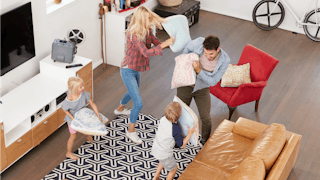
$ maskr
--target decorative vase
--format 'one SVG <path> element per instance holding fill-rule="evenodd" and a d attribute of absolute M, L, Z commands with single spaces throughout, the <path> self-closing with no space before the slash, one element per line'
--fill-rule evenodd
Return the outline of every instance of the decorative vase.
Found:
<path fill-rule="evenodd" d="M 61 3 L 62 0 L 55 0 L 53 1 L 57 4 Z"/>

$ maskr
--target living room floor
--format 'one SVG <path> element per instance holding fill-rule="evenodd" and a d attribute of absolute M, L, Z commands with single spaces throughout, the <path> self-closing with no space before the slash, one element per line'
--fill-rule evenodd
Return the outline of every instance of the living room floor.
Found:
<path fill-rule="evenodd" d="M 304 35 L 292 33 L 288 31 L 277 29 L 270 31 L 263 31 L 259 29 L 251 22 L 200 10 L 199 22 L 190 28 L 190 32 L 192 39 L 202 36 L 214 35 L 219 37 L 221 42 L 221 48 L 227 52 L 231 59 L 231 63 L 236 64 L 245 45 L 250 44 L 270 54 L 279 60 L 279 63 L 271 75 L 261 97 L 258 112 L 254 111 L 254 102 L 239 106 L 230 120 L 235 122 L 240 116 L 266 124 L 277 123 L 284 124 L 287 130 L 302 135 L 302 140 L 297 160 L 288 180 L 320 180 L 320 144 L 319 140 L 320 132 L 320 43 L 313 42 Z M 39 145 L 33 149 L 8 169 L 0 175 L 2 180 L 28 180 L 41 179 L 65 159 L 66 148 L 69 132 L 66 123 Z M 173 58 L 179 55 L 166 48 L 163 56 L 154 57 L 150 58 L 150 70 L 141 74 L 140 92 L 144 105 L 141 112 L 145 114 L 150 114 L 158 118 L 162 116 L 166 105 L 171 102 L 176 93 L 176 89 L 171 89 L 171 80 L 175 63 Z M 104 70 L 101 65 L 93 71 L 94 85 L 94 101 L 98 107 L 99 111 L 110 119 L 117 117 L 113 113 L 126 91 L 120 75 L 119 68 L 110 65 Z M 212 133 L 223 120 L 228 118 L 228 105 L 211 95 L 211 109 Z M 74 144 L 74 151 L 87 140 L 79 132 Z M 163 31 L 158 31 L 158 37 L 162 42 L 169 36 Z M 190 107 L 198 114 L 197 108 L 193 100 Z M 127 107 L 132 108 L 131 101 Z"/>

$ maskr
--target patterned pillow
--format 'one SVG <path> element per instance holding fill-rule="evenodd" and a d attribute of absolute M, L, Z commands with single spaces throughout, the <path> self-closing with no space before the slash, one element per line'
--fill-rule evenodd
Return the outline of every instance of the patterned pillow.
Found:
<path fill-rule="evenodd" d="M 105 125 L 101 122 L 93 110 L 87 108 L 83 108 L 75 113 L 74 119 L 73 119 L 71 124 L 71 128 L 81 133 L 89 135 L 106 135 L 108 132 Z M 107 122 L 109 120 L 105 116 L 100 113 L 100 116 L 104 122 Z"/>
<path fill-rule="evenodd" d="M 251 83 L 250 72 L 250 65 L 248 62 L 247 64 L 239 65 L 237 65 L 229 64 L 227 69 L 225 73 L 222 78 L 221 83 L 221 87 L 237 87 L 245 83 Z"/>
<path fill-rule="evenodd" d="M 171 88 L 173 89 L 178 87 L 194 85 L 196 80 L 196 74 L 192 65 L 193 62 L 195 61 L 199 61 L 199 57 L 198 55 L 194 53 L 189 53 L 191 54 L 182 54 L 176 57 L 175 60 L 175 66 L 172 79 L 172 83 Z"/>
<path fill-rule="evenodd" d="M 175 41 L 173 45 L 170 46 L 170 48 L 173 52 L 177 52 L 182 51 L 186 44 L 190 41 L 191 41 L 191 37 L 189 31 L 189 24 L 187 19 L 186 16 L 182 15 L 175 15 L 164 18 L 168 21 L 166 23 L 162 23 L 162 25 L 167 33 L 168 33 L 170 37 L 175 37 Z"/>
<path fill-rule="evenodd" d="M 181 115 L 178 121 L 178 125 L 181 127 L 182 131 L 182 136 L 185 137 L 187 136 L 188 132 L 188 126 L 191 130 L 195 125 L 195 131 L 192 135 L 189 141 L 189 142 L 195 146 L 198 146 L 199 138 L 199 130 L 198 119 L 197 115 L 193 112 L 191 108 L 184 103 L 181 99 L 176 96 L 175 96 L 173 100 L 174 102 L 178 102 L 181 105 L 182 109 Z"/>

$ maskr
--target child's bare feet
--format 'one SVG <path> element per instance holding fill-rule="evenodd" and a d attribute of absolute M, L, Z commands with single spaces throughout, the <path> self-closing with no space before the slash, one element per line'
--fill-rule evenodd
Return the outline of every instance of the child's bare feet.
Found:
<path fill-rule="evenodd" d="M 80 158 L 78 157 L 72 153 L 70 152 L 69 151 L 66 155 L 66 157 L 67 157 L 74 160 L 78 160 Z"/>
<path fill-rule="evenodd" d="M 89 142 L 90 143 L 92 143 L 93 142 L 93 138 L 89 135 L 85 135 L 87 139 Z"/>

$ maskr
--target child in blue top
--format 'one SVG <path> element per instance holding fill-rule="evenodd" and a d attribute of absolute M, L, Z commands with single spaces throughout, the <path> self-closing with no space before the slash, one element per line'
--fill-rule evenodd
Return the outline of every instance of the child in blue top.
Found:
<path fill-rule="evenodd" d="M 90 104 L 93 110 L 102 123 L 105 123 L 100 116 L 96 105 L 90 98 L 90 93 L 86 91 L 84 91 L 84 83 L 82 79 L 78 77 L 70 77 L 68 80 L 68 89 L 70 93 L 63 102 L 62 104 L 62 108 L 66 114 L 65 118 L 64 119 L 68 124 L 70 134 L 70 138 L 68 139 L 67 148 L 67 152 L 66 157 L 76 160 L 80 158 L 78 157 L 72 153 L 72 148 L 74 141 L 76 137 L 76 131 L 71 128 L 71 123 L 74 118 L 75 113 L 81 109 L 87 106 L 88 102 Z M 91 144 L 93 140 L 91 136 L 84 134 L 84 135 L 88 140 Z"/>
<path fill-rule="evenodd" d="M 188 128 L 188 134 L 184 140 L 181 134 L 181 129 L 177 123 L 177 122 L 181 115 L 181 105 L 177 102 L 172 102 L 165 108 L 165 115 L 160 119 L 160 123 L 154 140 L 151 152 L 154 157 L 159 161 L 158 167 L 153 180 L 159 180 L 161 171 L 164 167 L 169 172 L 167 176 L 167 180 L 172 180 L 174 177 L 178 168 L 178 167 L 173 156 L 173 147 L 176 145 L 181 148 L 184 148 L 187 144 L 195 130 L 195 126 L 192 130 Z"/>

